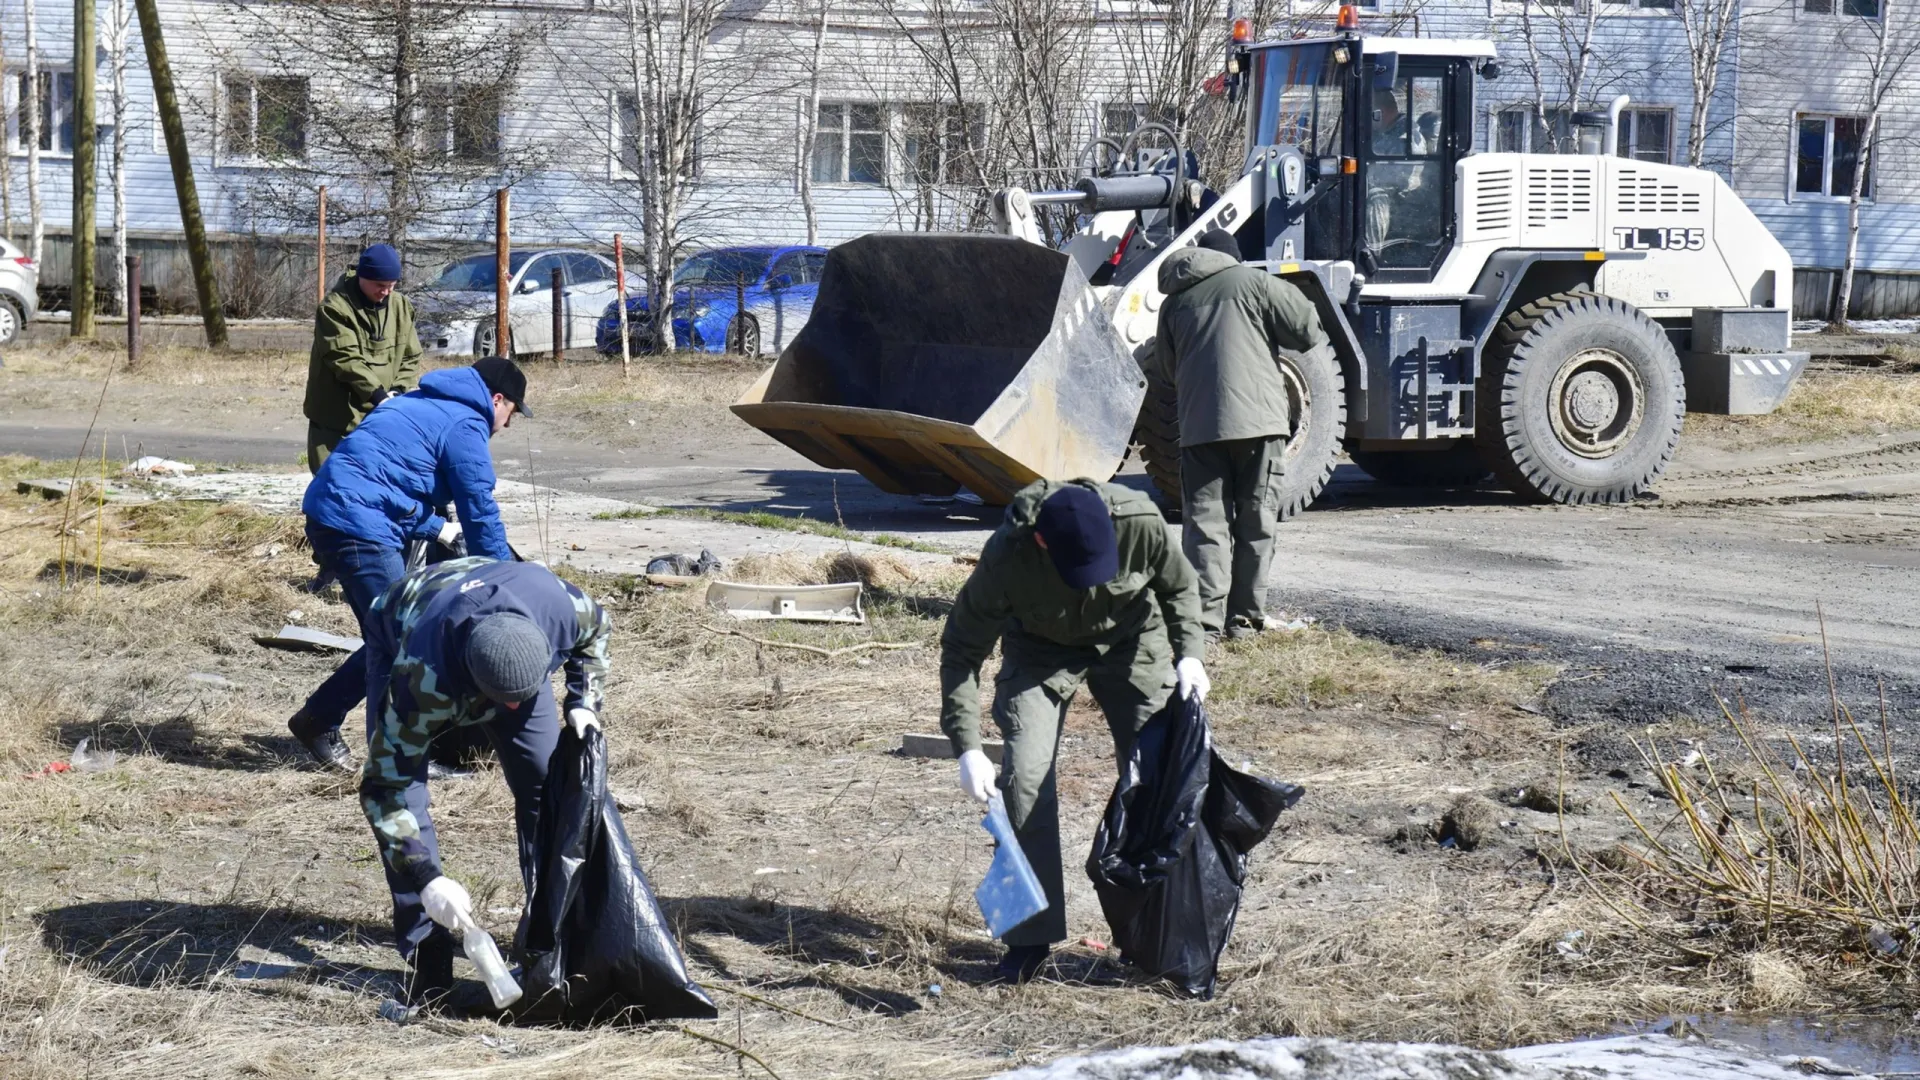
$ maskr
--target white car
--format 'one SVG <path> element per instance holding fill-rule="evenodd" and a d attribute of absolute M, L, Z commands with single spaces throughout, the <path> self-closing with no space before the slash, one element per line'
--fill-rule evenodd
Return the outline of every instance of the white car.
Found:
<path fill-rule="evenodd" d="M 592 348 L 598 317 L 618 296 L 612 260 L 593 252 L 576 249 L 512 251 L 509 262 L 509 345 L 515 355 L 537 355 L 553 350 L 553 273 L 557 268 L 562 274 L 562 348 Z M 427 355 L 480 356 L 495 354 L 496 257 L 491 253 L 460 259 L 446 268 L 434 283 L 406 292 L 415 309 L 417 331 Z M 645 288 L 631 271 L 627 276 L 629 296 Z"/>
<path fill-rule="evenodd" d="M 32 319 L 37 310 L 37 294 L 38 272 L 34 263 L 20 247 L 0 239 L 0 346 L 8 345 L 18 340 L 27 322 Z"/>

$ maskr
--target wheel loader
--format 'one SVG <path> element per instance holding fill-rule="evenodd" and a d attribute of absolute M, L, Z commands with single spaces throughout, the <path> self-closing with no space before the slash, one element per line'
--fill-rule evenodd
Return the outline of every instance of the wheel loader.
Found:
<path fill-rule="evenodd" d="M 1243 261 L 1298 286 L 1316 305 L 1334 355 L 1278 355 L 1294 409 L 1284 468 L 1283 517 L 1299 512 L 1324 489 L 1341 451 L 1381 482 L 1462 487 L 1492 477 L 1524 498 L 1561 503 L 1619 503 L 1650 490 L 1671 460 L 1686 411 L 1764 413 L 1779 405 L 1808 358 L 1789 349 L 1790 256 L 1715 173 L 1615 156 L 1623 96 L 1606 111 L 1575 114 L 1578 153 L 1472 153 L 1476 84 L 1500 76 L 1491 41 L 1365 36 L 1345 9 L 1331 36 L 1231 46 L 1228 72 L 1248 105 L 1248 150 L 1240 179 L 1217 193 L 1186 174 L 1189 157 L 1167 129 L 1094 154 L 1103 163 L 1065 191 L 1003 190 L 992 195 L 998 234 L 869 234 L 830 253 L 809 324 L 733 411 L 819 464 L 856 470 L 892 493 L 949 494 L 962 486 L 996 504 L 1038 477 L 1112 476 L 1134 445 L 1168 506 L 1179 506 L 1179 444 L 1173 387 L 1144 374 L 1161 302 L 1157 270 L 1166 256 L 1218 228 L 1237 237 Z M 1074 215 L 1079 229 L 1059 250 L 1045 245 L 1037 215 L 1049 205 Z"/>

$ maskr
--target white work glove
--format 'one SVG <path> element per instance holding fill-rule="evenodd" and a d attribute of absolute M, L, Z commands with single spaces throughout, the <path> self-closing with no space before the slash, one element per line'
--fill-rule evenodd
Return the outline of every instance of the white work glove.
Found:
<path fill-rule="evenodd" d="M 446 521 L 436 536 L 440 544 L 451 549 L 462 534 L 462 528 L 459 522 L 453 521 Z"/>
<path fill-rule="evenodd" d="M 1211 685 L 1210 679 L 1199 659 L 1188 657 L 1179 660 L 1175 667 L 1177 693 L 1184 700 L 1194 697 L 1203 702 L 1210 691 Z"/>
<path fill-rule="evenodd" d="M 983 751 L 975 749 L 963 752 L 959 759 L 961 790 L 980 803 L 988 803 L 995 785 L 996 768 Z"/>
<path fill-rule="evenodd" d="M 457 933 L 464 934 L 468 928 L 476 925 L 473 914 L 472 900 L 464 887 L 449 877 L 441 875 L 428 883 L 420 892 L 421 903 L 426 912 L 435 923 Z"/>
<path fill-rule="evenodd" d="M 589 729 L 601 729 L 601 725 L 596 713 L 591 710 L 581 707 L 569 708 L 567 715 L 567 720 L 576 738 L 584 740 L 586 733 Z"/>

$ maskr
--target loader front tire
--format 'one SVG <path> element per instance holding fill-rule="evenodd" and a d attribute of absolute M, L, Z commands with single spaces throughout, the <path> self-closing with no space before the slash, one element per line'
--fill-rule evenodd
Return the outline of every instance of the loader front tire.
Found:
<path fill-rule="evenodd" d="M 1278 357 L 1296 424 L 1284 453 L 1279 520 L 1288 520 L 1309 506 L 1325 487 L 1336 465 L 1346 427 L 1345 380 L 1337 358 L 1309 359 L 1285 351 Z M 1171 520 L 1181 508 L 1179 423 L 1176 392 L 1172 382 L 1151 374 L 1135 433 L 1144 465 Z"/>
<path fill-rule="evenodd" d="M 1476 444 L 1500 484 L 1529 499 L 1570 504 L 1626 502 L 1652 487 L 1672 459 L 1685 415 L 1685 387 L 1678 357 L 1664 329 L 1644 313 L 1619 299 L 1586 292 L 1558 293 L 1529 303 L 1509 314 L 1494 333 L 1485 355 L 1477 391 Z"/>

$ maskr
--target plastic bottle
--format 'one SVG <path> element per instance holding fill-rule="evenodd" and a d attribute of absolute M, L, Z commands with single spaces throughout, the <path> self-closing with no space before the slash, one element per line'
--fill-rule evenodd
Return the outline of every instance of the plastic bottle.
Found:
<path fill-rule="evenodd" d="M 462 942 L 465 955 L 477 968 L 496 1008 L 504 1009 L 521 998 L 523 992 L 512 975 L 492 936 L 476 925 L 470 924 L 463 929 Z"/>

